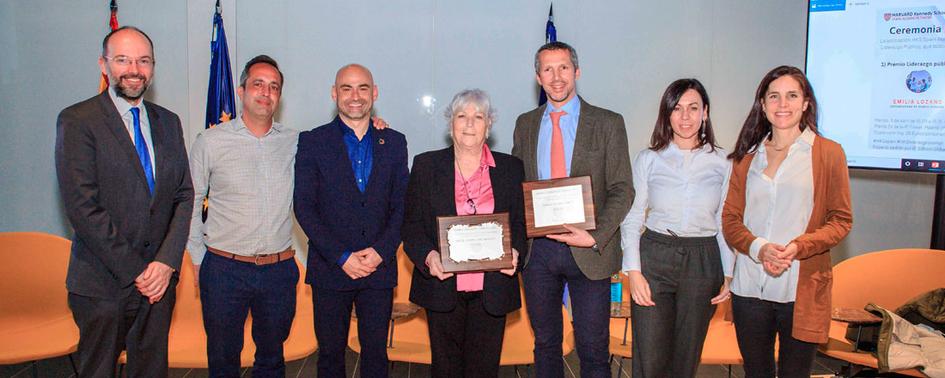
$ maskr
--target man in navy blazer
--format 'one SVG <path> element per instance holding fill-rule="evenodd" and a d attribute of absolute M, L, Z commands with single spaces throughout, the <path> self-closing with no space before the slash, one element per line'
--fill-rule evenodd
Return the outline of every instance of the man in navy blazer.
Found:
<path fill-rule="evenodd" d="M 345 373 L 344 357 L 353 303 L 357 312 L 359 341 L 362 348 L 360 362 L 362 377 L 387 377 L 386 339 L 392 307 L 393 288 L 397 281 L 396 252 L 401 241 L 400 231 L 403 219 L 405 194 L 408 178 L 406 141 L 404 135 L 391 129 L 378 130 L 373 127 L 371 116 L 372 105 L 378 94 L 371 72 L 361 65 L 351 64 L 343 67 L 337 72 L 331 95 L 337 106 L 338 115 L 332 122 L 300 134 L 295 169 L 294 207 L 298 222 L 309 239 L 306 280 L 313 288 L 314 321 L 316 337 L 319 345 L 318 377 L 343 377 Z"/>
<path fill-rule="evenodd" d="M 175 301 L 175 289 L 189 227 L 194 196 L 180 120 L 175 113 L 141 98 L 151 82 L 155 62 L 151 40 L 139 29 L 127 26 L 110 33 L 105 37 L 99 64 L 112 86 L 101 94 L 64 109 L 58 117 L 55 157 L 58 180 L 65 211 L 75 231 L 66 281 L 69 305 L 80 333 L 78 356 L 78 377 L 115 377 L 115 367 L 120 351 L 127 350 L 127 375 L 137 377 L 167 377 L 167 344 L 169 327 Z"/>

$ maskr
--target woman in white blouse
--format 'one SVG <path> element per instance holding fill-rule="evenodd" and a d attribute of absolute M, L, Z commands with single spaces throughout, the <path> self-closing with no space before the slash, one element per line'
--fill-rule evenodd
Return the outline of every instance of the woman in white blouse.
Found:
<path fill-rule="evenodd" d="M 720 234 L 720 215 L 730 167 L 724 151 L 716 145 L 709 115 L 709 98 L 703 85 L 697 79 L 681 79 L 671 83 L 662 96 L 658 116 L 649 147 L 638 153 L 632 165 L 635 200 L 621 227 L 623 258 L 622 270 L 629 273 L 631 288 L 633 329 L 633 377 L 691 377 L 695 376 L 708 326 L 716 305 L 729 298 L 729 283 L 732 276 L 734 257 Z"/>
<path fill-rule="evenodd" d="M 758 85 L 753 106 L 744 124 L 732 154 L 733 168 L 723 214 L 723 235 L 738 255 L 731 289 L 733 296 L 733 314 L 738 344 L 743 358 L 746 377 L 773 378 L 809 377 L 818 344 L 827 342 L 830 318 L 831 262 L 829 251 L 845 237 L 853 224 L 846 158 L 839 144 L 817 134 L 817 104 L 812 87 L 802 71 L 796 67 L 780 66 L 770 71 Z M 777 363 L 775 357 L 775 339 L 779 345 Z"/>

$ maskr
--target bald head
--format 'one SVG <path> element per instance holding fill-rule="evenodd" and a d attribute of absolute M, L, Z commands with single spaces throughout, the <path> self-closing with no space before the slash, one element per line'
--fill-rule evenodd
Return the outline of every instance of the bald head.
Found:
<path fill-rule="evenodd" d="M 336 103 L 339 115 L 346 124 L 353 127 L 357 124 L 366 127 L 374 102 L 379 94 L 371 73 L 366 67 L 358 64 L 349 64 L 339 69 L 336 75 L 335 83 L 332 87 L 332 98 Z"/>
<path fill-rule="evenodd" d="M 149 36 L 140 29 L 133 26 L 123 26 L 107 34 L 104 38 L 102 44 L 102 56 L 109 56 L 110 48 L 113 38 L 115 43 L 127 43 L 131 41 L 138 43 L 146 43 L 148 49 L 152 52 L 149 54 L 153 59 L 153 44 Z"/>
<path fill-rule="evenodd" d="M 335 81 L 336 87 L 343 78 L 348 75 L 352 75 L 363 76 L 367 78 L 369 82 L 373 85 L 373 76 L 369 69 L 359 64 L 355 63 L 351 63 L 346 65 L 342 67 L 337 71 Z"/>

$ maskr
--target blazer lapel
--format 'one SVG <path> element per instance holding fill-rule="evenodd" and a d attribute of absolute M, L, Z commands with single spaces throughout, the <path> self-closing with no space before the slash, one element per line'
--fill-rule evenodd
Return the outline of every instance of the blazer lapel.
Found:
<path fill-rule="evenodd" d="M 452 146 L 445 150 L 445 155 L 436 160 L 436 166 L 434 175 L 433 190 L 434 209 L 441 209 L 443 214 L 447 214 L 451 216 L 456 216 L 455 195 L 455 159 L 453 147 Z"/>
<path fill-rule="evenodd" d="M 339 125 L 333 125 L 334 129 L 334 142 L 326 144 L 335 150 L 335 167 L 341 170 L 342 180 L 339 185 L 339 189 L 351 191 L 354 193 L 361 194 L 357 187 L 351 162 L 347 152 L 347 148 L 344 139 L 344 135 L 339 128 L 335 127 Z"/>
<path fill-rule="evenodd" d="M 119 148 L 124 152 L 125 158 L 130 164 L 141 184 L 147 188 L 147 182 L 137 154 L 137 152 L 122 118 L 107 92 L 105 92 L 99 97 L 103 115 L 105 127 L 109 129 L 112 133 L 120 147 Z M 151 114 L 151 110 L 147 113 Z"/>
<path fill-rule="evenodd" d="M 579 98 L 581 107 L 575 138 L 570 168 L 571 176 L 580 176 L 579 172 L 584 172 L 583 168 L 586 164 L 584 155 L 593 145 L 593 137 L 595 130 L 595 118 L 594 109 L 587 103 L 583 99 Z M 588 162 L 593 164 L 595 162 Z"/>
<path fill-rule="evenodd" d="M 383 163 L 387 162 L 391 159 L 388 155 L 387 141 L 385 139 L 385 134 L 383 130 L 375 129 L 371 131 L 372 155 L 372 166 L 367 185 L 365 189 L 365 193 L 375 190 L 381 185 L 377 179 L 381 177 L 379 171 L 384 164 Z M 373 121 L 368 127 L 373 128 Z M 353 181 L 353 172 L 352 170 L 352 183 Z"/>
<path fill-rule="evenodd" d="M 152 149 L 154 152 L 154 166 L 152 172 L 156 174 L 154 176 L 155 184 L 154 193 L 151 194 L 152 202 L 156 195 L 162 187 L 162 183 L 167 184 L 166 180 L 160 179 L 159 174 L 167 173 L 168 169 L 165 160 L 167 157 L 167 134 L 156 109 L 145 101 L 145 106 L 147 110 L 152 142 Z"/>
<path fill-rule="evenodd" d="M 506 200 L 512 196 L 504 190 L 510 185 L 505 185 L 505 180 L 506 176 L 504 170 L 506 167 L 502 165 L 497 161 L 495 167 L 489 167 L 491 186 L 492 184 L 494 203 L 494 208 L 493 213 L 495 213 L 507 211 L 509 206 Z"/>
<path fill-rule="evenodd" d="M 531 177 L 538 178 L 537 164 L 538 160 L 537 154 L 539 135 L 543 113 L 548 105 L 547 104 L 540 106 L 531 118 L 532 119 L 527 120 L 528 129 L 528 133 L 527 137 L 528 145 L 526 150 L 527 158 L 525 162 L 526 177 Z"/>

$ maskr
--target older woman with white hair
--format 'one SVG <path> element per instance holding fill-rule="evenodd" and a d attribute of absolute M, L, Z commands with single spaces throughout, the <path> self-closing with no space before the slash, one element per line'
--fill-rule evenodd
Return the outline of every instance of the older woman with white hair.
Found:
<path fill-rule="evenodd" d="M 424 153 L 415 157 L 406 196 L 405 217 L 402 232 L 405 252 L 415 264 L 409 300 L 425 308 L 428 321 L 431 344 L 433 377 L 497 377 L 505 325 L 506 314 L 520 308 L 521 302 L 517 273 L 524 258 L 518 251 L 526 251 L 523 196 L 521 184 L 524 178 L 523 162 L 510 155 L 491 151 L 486 142 L 495 117 L 495 111 L 487 94 L 478 88 L 458 92 L 445 112 L 453 145 L 444 149 Z M 460 273 L 444 273 L 438 243 L 437 216 L 489 214 L 509 212 L 513 268 L 499 271 Z"/>

